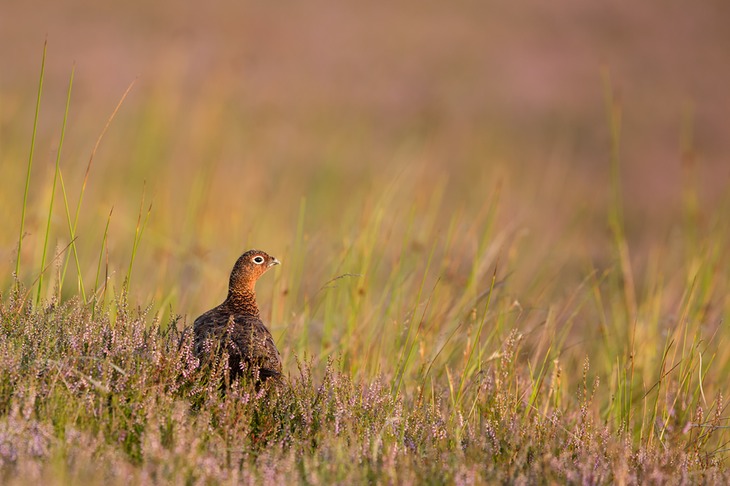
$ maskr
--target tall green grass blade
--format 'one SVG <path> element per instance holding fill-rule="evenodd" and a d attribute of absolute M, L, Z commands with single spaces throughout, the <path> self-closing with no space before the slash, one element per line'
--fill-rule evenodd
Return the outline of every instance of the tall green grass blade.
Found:
<path fill-rule="evenodd" d="M 35 145 L 40 109 L 41 99 L 43 88 L 43 83 L 45 71 L 45 66 L 47 47 L 47 39 L 44 43 L 38 89 L 36 107 L 34 117 L 33 127 L 30 150 L 28 161 L 27 170 L 21 215 L 20 227 L 17 248 L 17 252 L 15 272 L 16 278 L 19 282 L 20 276 L 22 245 L 25 229 L 24 229 L 29 190 L 31 174 Z"/>
<path fill-rule="evenodd" d="M 56 186 L 60 173 L 60 162 L 63 144 L 65 136 L 74 77 L 75 69 L 73 65 L 71 72 L 67 93 L 66 103 L 63 118 L 61 132 L 56 157 L 53 181 L 52 185 L 45 232 L 44 242 L 41 260 L 41 269 L 45 266 L 46 256 L 50 237 Z M 42 295 L 43 277 L 44 273 L 41 273 L 38 280 L 36 300 L 36 304 L 39 303 Z M 75 248 L 75 239 L 73 233 L 71 236 L 72 248 Z M 63 285 L 63 278 L 59 283 L 59 292 Z"/>
<path fill-rule="evenodd" d="M 131 255 L 127 273 L 124 284 L 124 286 L 127 291 L 130 289 L 132 270 L 139 244 L 141 240 L 142 234 L 150 216 L 152 207 L 151 202 L 146 213 L 143 220 L 143 214 L 145 195 L 143 190 L 135 233 Z"/>

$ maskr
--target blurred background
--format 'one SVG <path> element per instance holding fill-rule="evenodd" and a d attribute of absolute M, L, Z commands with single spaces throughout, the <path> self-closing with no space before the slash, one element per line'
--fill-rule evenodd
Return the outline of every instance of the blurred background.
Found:
<path fill-rule="evenodd" d="M 6 2 L 0 8 L 0 251 L 1 278 L 8 283 L 15 264 L 22 200 L 44 40 L 49 44 L 21 263 L 21 280 L 29 287 L 38 273 L 69 76 L 75 70 L 67 131 L 60 164 L 72 212 L 76 207 L 92 149 L 125 90 L 135 82 L 101 142 L 92 162 L 77 231 L 85 287 L 94 280 L 109 212 L 108 261 L 110 280 L 118 290 L 128 270 L 138 218 L 152 205 L 133 265 L 130 294 L 192 318 L 223 299 L 231 265 L 244 249 L 258 246 L 284 261 L 276 276 L 260 283 L 276 336 L 286 334 L 297 321 L 316 329 L 314 304 L 328 286 L 339 285 L 354 310 L 363 293 L 397 317 L 414 303 L 392 304 L 381 292 L 388 284 L 417 289 L 423 274 L 447 283 L 455 296 L 475 279 L 474 295 L 487 289 L 494 262 L 501 260 L 513 297 L 537 302 L 546 297 L 565 298 L 591 268 L 610 267 L 613 249 L 609 227 L 612 150 L 617 148 L 626 234 L 638 269 L 647 264 L 650 244 L 670 249 L 688 216 L 697 227 L 724 228 L 730 178 L 730 28 L 730 3 L 718 0 L 700 2 L 557 1 L 495 2 L 485 0 L 370 2 L 300 1 L 141 2 L 40 1 Z M 48 261 L 70 240 L 63 201 L 57 188 Z M 79 293 L 72 264 L 62 290 L 67 297 Z M 611 131 L 620 121 L 620 143 L 612 142 Z M 327 283 L 344 272 L 357 275 Z M 52 276 L 45 295 L 52 296 Z"/>

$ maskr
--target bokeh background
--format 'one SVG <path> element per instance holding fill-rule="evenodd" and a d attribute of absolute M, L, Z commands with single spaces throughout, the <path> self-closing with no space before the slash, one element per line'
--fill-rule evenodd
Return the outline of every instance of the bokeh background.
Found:
<path fill-rule="evenodd" d="M 187 316 L 187 322 L 223 298 L 230 266 L 243 249 L 259 246 L 280 258 L 285 265 L 260 283 L 275 336 L 296 335 L 293 322 L 316 330 L 315 303 L 329 286 L 340 285 L 358 317 L 357 296 L 365 293 L 382 306 L 390 305 L 381 292 L 396 274 L 416 289 L 423 275 L 446 282 L 455 296 L 476 277 L 484 280 L 471 291 L 482 294 L 497 261 L 515 299 L 539 306 L 542 298 L 567 298 L 592 268 L 610 268 L 614 253 L 610 228 L 612 150 L 617 148 L 626 236 L 641 288 L 641 270 L 651 263 L 651 245 L 666 249 L 653 254 L 655 260 L 670 255 L 688 217 L 699 227 L 724 228 L 730 178 L 730 28 L 730 4 L 717 0 L 698 3 L 558 0 L 553 2 L 431 1 L 338 1 L 104 2 L 5 1 L 0 9 L 0 261 L 4 283 L 13 271 L 43 42 L 48 39 L 48 51 L 20 277 L 27 286 L 37 277 L 69 75 L 76 68 L 61 167 L 72 210 L 76 205 L 92 149 L 125 89 L 134 83 L 94 156 L 82 207 L 77 240 L 86 287 L 93 282 L 108 214 L 113 207 L 108 240 L 110 284 L 118 291 L 129 265 L 140 206 L 152 206 L 135 259 L 129 291 L 134 298 Z M 63 205 L 57 190 L 50 239 L 54 255 L 70 241 Z M 67 297 L 77 294 L 76 277 L 68 276 L 62 291 Z M 620 145 L 611 140 L 611 124 L 621 123 Z M 405 314 L 414 303 L 407 300 L 392 315 Z M 434 247 L 438 265 L 425 265 Z M 344 273 L 360 274 L 327 283 Z"/>

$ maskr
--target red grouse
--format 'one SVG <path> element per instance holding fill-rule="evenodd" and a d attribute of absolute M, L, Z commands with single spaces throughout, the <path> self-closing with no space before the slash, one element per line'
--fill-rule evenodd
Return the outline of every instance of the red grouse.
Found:
<path fill-rule="evenodd" d="M 270 333 L 261 320 L 254 289 L 256 281 L 271 267 L 280 263 L 277 259 L 260 250 L 249 250 L 239 257 L 233 268 L 230 277 L 228 294 L 223 303 L 199 316 L 194 322 L 194 337 L 195 353 L 203 362 L 210 358 L 212 353 L 227 351 L 231 378 L 235 378 L 243 374 L 244 370 L 248 373 L 253 373 L 254 378 L 264 383 L 269 377 L 278 380 L 282 372 L 281 358 Z"/>

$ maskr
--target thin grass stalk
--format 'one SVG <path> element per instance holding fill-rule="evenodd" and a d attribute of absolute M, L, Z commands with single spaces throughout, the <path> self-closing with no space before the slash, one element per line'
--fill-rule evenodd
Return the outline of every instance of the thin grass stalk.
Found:
<path fill-rule="evenodd" d="M 689 359 L 692 361 L 693 365 L 692 369 L 687 370 L 686 374 L 682 374 L 680 369 L 679 386 L 678 385 L 679 392 L 675 394 L 673 399 L 670 404 L 668 399 L 665 405 L 663 417 L 663 425 L 658 437 L 658 439 L 662 445 L 665 445 L 663 441 L 664 435 L 669 426 L 670 415 L 673 410 L 677 410 L 678 401 L 683 398 L 682 393 L 682 389 L 690 387 L 691 377 L 694 373 L 694 368 L 697 366 L 693 359 Z M 682 363 L 679 362 L 663 376 L 668 375 Z M 683 401 L 689 403 L 688 399 Z"/>
<path fill-rule="evenodd" d="M 537 404 L 538 396 L 543 384 L 547 370 L 549 358 L 552 350 L 552 345 L 547 350 L 536 379 L 538 383 L 535 383 L 535 377 L 530 373 L 532 389 L 528 403 L 528 406 L 525 408 L 522 422 L 523 426 L 527 426 L 527 421 L 532 411 L 539 411 Z"/>
<path fill-rule="evenodd" d="M 626 430 L 629 429 L 632 417 L 633 403 L 633 395 L 634 397 L 633 389 L 635 369 L 636 359 L 636 331 L 638 318 L 636 316 L 632 321 L 632 331 L 631 335 L 629 361 L 630 364 L 628 386 L 628 396 L 629 400 L 626 418 Z"/>
<path fill-rule="evenodd" d="M 490 285 L 489 291 L 481 319 L 479 323 L 473 344 L 469 352 L 460 381 L 456 398 L 457 409 L 463 397 L 464 386 L 469 375 L 469 371 L 474 353 L 474 350 L 479 346 L 480 338 L 484 324 L 485 324 L 490 306 L 496 281 L 497 267 L 495 266 Z"/>
<path fill-rule="evenodd" d="M 401 352 L 399 358 L 396 370 L 396 378 L 393 383 L 392 390 L 393 396 L 397 394 L 401 386 L 403 377 L 407 363 L 407 358 L 410 354 L 410 351 L 406 351 L 408 342 L 409 342 L 418 305 L 421 300 L 421 297 L 429 271 L 435 249 L 435 245 L 433 245 L 426 267 L 423 274 L 413 309 L 409 318 L 409 323 L 408 332 L 404 344 L 401 348 Z"/>
<path fill-rule="evenodd" d="M 698 159 L 695 147 L 694 134 L 694 107 L 690 103 L 683 111 L 681 123 L 680 138 L 680 147 L 682 166 L 682 205 L 684 221 L 685 237 L 689 242 L 689 251 L 693 253 L 697 252 L 699 243 L 700 203 L 698 188 Z"/>
<path fill-rule="evenodd" d="M 303 257 L 304 253 L 304 233 L 307 201 L 303 196 L 300 200 L 295 237 L 294 241 L 292 254 Z M 296 303 L 299 296 L 301 281 L 301 276 L 303 272 L 303 258 L 296 258 L 291 261 L 290 273 L 291 277 L 290 294 L 290 302 Z"/>
<path fill-rule="evenodd" d="M 650 420 L 649 419 L 650 427 L 647 436 L 647 446 L 651 447 L 653 440 L 655 431 L 656 419 L 658 415 L 658 410 L 663 381 L 668 373 L 666 371 L 667 359 L 669 351 L 674 343 L 674 341 L 670 341 L 666 347 L 663 353 L 660 366 L 660 375 L 658 380 L 645 395 L 645 399 L 654 388 L 657 388 L 656 395 L 652 409 Z"/>
<path fill-rule="evenodd" d="M 637 316 L 637 307 L 635 285 L 629 250 L 625 234 L 625 227 L 623 211 L 623 201 L 621 179 L 621 159 L 620 155 L 622 128 L 622 106 L 620 101 L 617 97 L 611 82 L 610 72 L 604 71 L 604 94 L 611 139 L 611 153 L 610 157 L 612 202 L 609 213 L 609 222 L 614 238 L 623 280 L 624 297 L 628 322 L 633 321 Z"/>
<path fill-rule="evenodd" d="M 107 243 L 109 227 L 114 208 L 112 207 L 109 213 L 106 224 L 102 240 L 96 274 L 94 286 L 94 300 L 92 304 L 92 321 L 95 315 L 96 305 L 96 297 L 99 287 L 99 280 L 103 258 L 106 250 L 107 260 L 107 268 L 108 266 L 108 247 Z M 106 280 L 105 280 L 104 288 L 106 289 Z M 103 303 L 105 300 L 105 295 L 102 301 Z M 107 270 L 107 279 L 108 277 L 108 268 Z"/>
<path fill-rule="evenodd" d="M 303 257 L 293 259 L 292 264 L 292 286 L 293 288 L 292 303 L 296 302 L 300 292 L 302 277 L 304 270 L 305 251 L 304 246 L 304 238 L 306 214 L 306 198 L 302 197 L 300 202 L 293 254 Z M 299 349 L 304 349 L 308 334 L 307 326 L 303 326 L 299 329 L 300 333 L 300 337 L 298 345 Z M 305 299 L 303 313 L 303 318 L 310 312 L 309 305 L 309 299 Z"/>
<path fill-rule="evenodd" d="M 682 298 L 681 309 L 678 320 L 679 324 L 679 328 L 675 330 L 676 339 L 681 339 L 680 343 L 674 350 L 671 362 L 680 366 L 680 375 L 684 374 L 687 368 L 691 366 L 691 361 L 688 361 L 686 353 L 688 343 L 689 327 L 689 322 L 691 318 L 691 310 L 696 299 L 697 287 L 697 274 L 695 271 L 688 281 L 689 288 L 686 289 Z M 677 353 L 681 348 L 681 355 L 677 360 Z"/>
<path fill-rule="evenodd" d="M 66 130 L 75 70 L 75 66 L 72 68 L 67 92 L 67 96 L 58 148 L 56 156 L 53 181 L 51 191 L 42 255 L 41 260 L 41 268 L 45 267 L 45 263 L 50 236 L 56 187 L 60 172 L 60 162 L 63 144 Z M 36 305 L 39 303 L 42 295 L 43 277 L 43 272 L 39 275 L 36 299 Z M 75 247 L 75 239 L 72 234 L 71 239 L 72 248 Z M 63 278 L 59 283 L 59 292 L 63 285 Z"/>
<path fill-rule="evenodd" d="M 445 348 L 457 332 L 461 328 L 462 324 L 460 322 L 453 330 L 431 360 L 428 365 L 422 379 L 421 386 L 421 396 L 419 396 L 419 403 L 425 387 L 425 380 L 429 376 L 435 362 Z M 431 381 L 433 384 L 433 379 L 431 376 Z"/>
<path fill-rule="evenodd" d="M 132 269 L 139 243 L 141 240 L 142 234 L 151 213 L 152 206 L 151 202 L 143 221 L 142 218 L 145 195 L 143 191 L 138 218 L 135 230 L 135 235 L 127 274 L 124 285 L 127 291 L 130 289 Z"/>
<path fill-rule="evenodd" d="M 44 43 L 38 89 L 36 107 L 34 117 L 29 157 L 27 167 L 26 181 L 24 190 L 23 203 L 21 211 L 21 218 L 17 249 L 16 265 L 15 269 L 16 281 L 19 285 L 22 245 L 24 234 L 24 228 L 29 189 L 35 146 L 43 86 L 47 46 L 47 38 Z"/>
<path fill-rule="evenodd" d="M 623 210 L 620 155 L 622 127 L 622 105 L 617 97 L 611 81 L 610 72 L 606 69 L 603 74 L 605 107 L 608 118 L 611 143 L 610 163 L 612 203 L 609 210 L 608 221 L 613 237 L 622 279 L 624 311 L 627 323 L 632 323 L 632 335 L 630 339 L 626 366 L 624 370 L 623 383 L 624 387 L 623 398 L 623 405 L 621 409 L 621 422 L 628 428 L 630 424 L 632 406 L 634 371 L 634 337 L 638 316 L 638 307 L 633 273 L 628 245 L 626 238 Z"/>
<path fill-rule="evenodd" d="M 64 199 L 66 206 L 67 219 L 69 222 L 69 228 L 72 240 L 75 238 L 81 207 L 93 160 L 103 138 L 121 106 L 130 92 L 136 81 L 136 78 L 130 84 L 125 91 L 111 114 L 96 141 L 88 161 L 77 204 L 74 217 L 73 224 L 70 223 L 69 207 L 67 200 L 65 188 L 62 176 L 61 179 L 62 189 L 64 193 Z M 79 287 L 85 302 L 86 302 L 84 287 L 82 280 L 77 250 L 75 244 L 72 249 L 79 277 Z M 63 268 L 60 281 L 64 281 L 69 259 L 68 255 L 64 262 Z"/>
<path fill-rule="evenodd" d="M 71 242 L 58 252 L 51 260 L 39 273 L 28 288 L 28 289 L 25 293 L 20 300 L 20 304 L 18 309 L 18 313 L 21 312 L 25 304 L 40 276 L 42 274 L 50 268 L 60 256 L 62 256 L 71 245 Z"/>
<path fill-rule="evenodd" d="M 67 193 L 62 173 L 59 169 L 59 180 L 60 180 L 65 212 L 70 235 L 72 240 L 76 239 L 75 230 L 72 224 L 70 214 Z M 77 272 L 77 289 L 82 296 L 83 302 L 87 302 L 78 254 L 77 247 L 74 243 L 72 247 L 72 254 L 74 258 Z M 65 267 L 69 259 L 68 254 L 65 259 L 64 268 L 61 272 L 59 280 L 59 294 L 63 286 L 63 282 L 65 281 Z"/>
<path fill-rule="evenodd" d="M 404 346 L 407 350 L 403 364 L 400 370 L 398 382 L 395 392 L 397 394 L 400 388 L 406 370 L 410 362 L 417 339 L 423 326 L 424 321 L 435 292 L 436 287 L 439 282 L 437 281 L 428 297 L 417 328 L 413 338 L 410 337 L 412 326 L 409 326 L 409 332 Z"/>
<path fill-rule="evenodd" d="M 481 219 L 484 218 L 484 228 L 481 233 L 477 247 L 475 258 L 461 299 L 455 309 L 461 309 L 474 298 L 479 299 L 478 292 L 476 286 L 479 281 L 482 270 L 480 263 L 486 251 L 490 244 L 494 244 L 494 240 L 490 238 L 495 223 L 501 197 L 501 183 L 497 183 L 495 191 L 492 195 L 488 204 L 481 209 L 480 213 L 474 221 L 473 230 L 476 234 L 476 229 L 481 223 Z"/>

